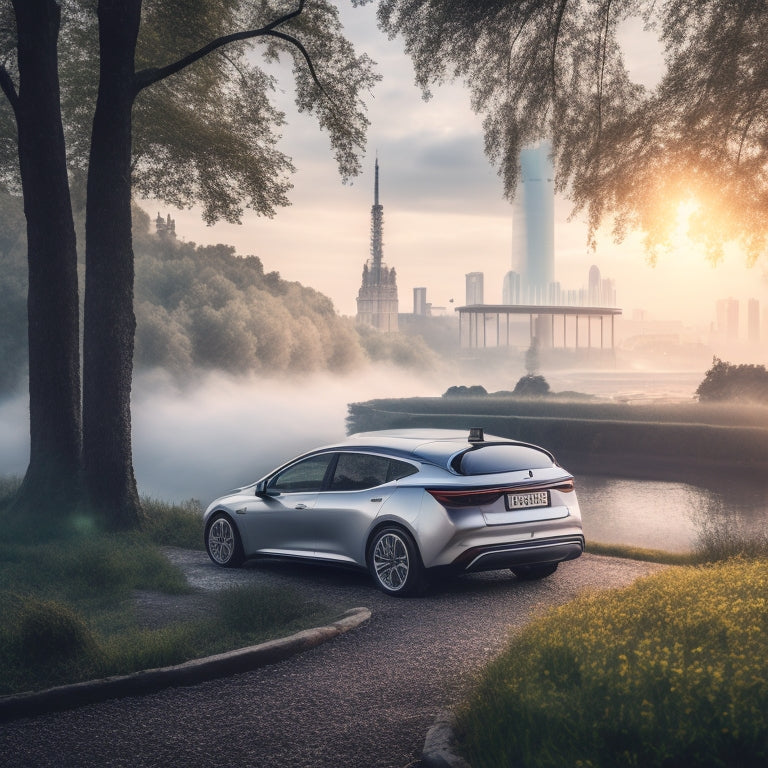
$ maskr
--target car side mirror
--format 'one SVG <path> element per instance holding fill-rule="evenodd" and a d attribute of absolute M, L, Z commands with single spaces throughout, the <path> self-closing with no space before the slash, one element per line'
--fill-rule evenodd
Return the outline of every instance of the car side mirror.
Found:
<path fill-rule="evenodd" d="M 260 497 L 273 497 L 279 495 L 279 492 L 272 490 L 267 489 L 267 480 L 262 480 L 257 483 L 254 489 L 254 495 Z"/>

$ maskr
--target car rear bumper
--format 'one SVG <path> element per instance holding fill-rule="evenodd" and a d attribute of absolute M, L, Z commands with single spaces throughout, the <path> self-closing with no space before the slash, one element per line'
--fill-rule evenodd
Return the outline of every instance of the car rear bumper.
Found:
<path fill-rule="evenodd" d="M 582 554 L 585 548 L 585 541 L 583 535 L 569 535 L 509 544 L 502 544 L 473 547 L 462 553 L 451 565 L 452 569 L 462 572 L 472 572 L 504 569 L 522 565 L 551 564 L 576 559 Z"/>

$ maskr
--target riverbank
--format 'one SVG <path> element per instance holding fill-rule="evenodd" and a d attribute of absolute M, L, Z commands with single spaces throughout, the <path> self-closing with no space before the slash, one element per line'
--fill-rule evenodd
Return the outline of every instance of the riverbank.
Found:
<path fill-rule="evenodd" d="M 643 405 L 552 397 L 542 398 L 517 398 L 505 395 L 486 396 L 385 399 L 350 404 L 347 419 L 348 432 L 418 427 L 461 429 L 482 426 L 487 433 L 542 445 L 555 453 L 557 460 L 574 472 L 646 479 L 695 481 L 711 477 L 712 471 L 723 471 L 748 477 L 763 477 L 768 470 L 768 407 L 736 405 L 710 405 L 698 403 L 667 403 Z"/>

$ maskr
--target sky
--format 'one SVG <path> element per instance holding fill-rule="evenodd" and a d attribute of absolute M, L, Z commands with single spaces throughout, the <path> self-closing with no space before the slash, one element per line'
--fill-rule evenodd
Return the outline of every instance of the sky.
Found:
<path fill-rule="evenodd" d="M 370 255 L 370 224 L 375 156 L 380 163 L 380 201 L 384 207 L 384 262 L 397 270 L 401 313 L 412 311 L 413 287 L 427 286 L 427 300 L 438 308 L 464 305 L 466 272 L 480 271 L 485 274 L 485 303 L 500 303 L 503 278 L 512 265 L 512 206 L 503 196 L 501 179 L 484 155 L 481 119 L 470 110 L 468 90 L 459 83 L 436 88 L 432 99 L 424 102 L 400 40 L 389 40 L 375 25 L 375 5 L 354 9 L 347 1 L 338 3 L 349 39 L 376 61 L 383 78 L 367 100 L 369 120 L 368 146 L 361 175 L 348 185 L 341 183 L 327 140 L 310 117 L 295 112 L 287 78 L 280 102 L 287 114 L 281 149 L 292 157 L 296 170 L 290 205 L 270 220 L 246 213 L 242 225 L 218 224 L 207 228 L 196 209 L 177 210 L 150 200 L 143 205 L 151 216 L 172 214 L 178 237 L 201 244 L 225 243 L 235 246 L 239 255 L 259 255 L 267 271 L 277 270 L 285 279 L 298 281 L 330 296 L 339 314 L 354 315 L 363 265 Z M 585 288 L 590 265 L 597 264 L 603 276 L 616 281 L 617 303 L 628 318 L 639 308 L 657 320 L 681 320 L 687 325 L 705 330 L 715 319 L 715 302 L 720 298 L 758 299 L 768 307 L 768 283 L 763 266 L 748 268 L 744 255 L 729 249 L 723 262 L 713 267 L 681 231 L 673 252 L 661 256 L 655 266 L 649 266 L 639 233 L 631 233 L 622 244 L 614 244 L 608 227 L 599 234 L 596 252 L 588 250 L 584 221 L 568 219 L 572 208 L 567 200 L 558 196 L 555 208 L 555 277 L 565 289 Z M 662 70 L 661 53 L 657 41 L 637 24 L 627 26 L 624 36 L 629 71 L 638 82 L 651 86 Z"/>

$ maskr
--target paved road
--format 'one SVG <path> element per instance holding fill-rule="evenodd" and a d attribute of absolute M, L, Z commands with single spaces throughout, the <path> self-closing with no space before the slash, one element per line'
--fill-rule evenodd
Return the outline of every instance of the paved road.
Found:
<path fill-rule="evenodd" d="M 539 582 L 521 582 L 505 571 L 455 579 L 422 599 L 404 600 L 384 597 L 365 576 L 327 568 L 276 563 L 262 564 L 235 572 L 213 568 L 204 554 L 176 552 L 171 555 L 184 563 L 193 583 L 210 588 L 234 579 L 293 585 L 317 600 L 371 608 L 373 617 L 368 623 L 310 652 L 259 670 L 192 687 L 173 689 L 145 697 L 124 699 L 0 725 L 0 762 L 4 766 L 56 767 L 99 766 L 206 768 L 322 768 L 329 767 L 403 768 L 419 758 L 426 732 L 439 712 L 453 706 L 467 690 L 476 671 L 500 650 L 509 634 L 547 606 L 563 603 L 584 589 L 623 586 L 660 566 L 588 555 L 562 566 L 554 576 Z"/>

